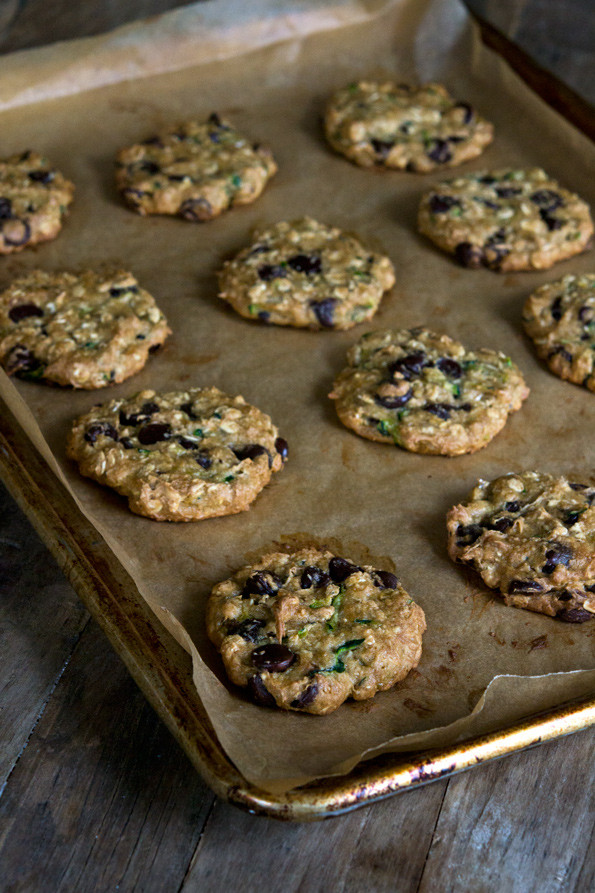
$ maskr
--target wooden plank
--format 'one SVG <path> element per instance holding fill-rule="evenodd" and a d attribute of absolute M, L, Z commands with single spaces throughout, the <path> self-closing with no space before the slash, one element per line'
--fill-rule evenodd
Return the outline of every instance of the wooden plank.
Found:
<path fill-rule="evenodd" d="M 223 890 L 239 890 L 243 893 L 260 893 L 264 890 L 303 891 L 363 891 L 413 893 L 417 888 L 448 781 L 441 781 L 320 824 L 283 825 L 271 819 L 256 820 L 221 801 L 217 802 L 206 826 L 198 849 L 181 890 L 185 893 L 219 893 Z"/>
<path fill-rule="evenodd" d="M 17 760 L 64 667 L 70 658 L 80 634 L 88 620 L 88 614 L 65 579 L 60 569 L 4 488 L 0 485 L 0 696 L 2 707 L 0 729 L 0 791 Z"/>
<path fill-rule="evenodd" d="M 214 797 L 173 739 L 155 715 L 94 622 L 90 622 L 27 747 L 12 774 L 0 802 L 0 858 L 3 878 L 10 878 L 12 890 L 118 890 L 162 891 L 179 889 Z"/>
<path fill-rule="evenodd" d="M 592 783 L 592 768 L 595 757 L 595 732 L 589 730 L 568 738 L 543 745 L 533 751 L 516 755 L 451 780 L 436 829 L 419 892 L 478 893 L 525 893 L 538 890 L 542 893 L 593 889 L 594 859 L 593 835 L 595 828 L 595 794 Z"/>

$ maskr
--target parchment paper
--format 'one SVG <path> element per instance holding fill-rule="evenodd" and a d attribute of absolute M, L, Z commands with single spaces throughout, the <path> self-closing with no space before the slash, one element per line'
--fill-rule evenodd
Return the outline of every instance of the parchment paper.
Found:
<path fill-rule="evenodd" d="M 138 585 L 139 592 L 192 655 L 196 687 L 226 752 L 248 780 L 276 792 L 318 777 L 346 771 L 366 754 L 441 744 L 490 729 L 594 690 L 594 624 L 575 626 L 507 607 L 473 575 L 448 561 L 444 515 L 479 479 L 531 468 L 592 479 L 593 394 L 556 378 L 537 359 L 521 328 L 521 306 L 531 289 L 566 273 L 593 270 L 592 252 L 543 272 L 508 275 L 462 269 L 415 232 L 419 196 L 449 172 L 425 175 L 359 169 L 328 149 L 321 135 L 320 116 L 329 92 L 361 76 L 420 81 L 438 78 L 494 121 L 497 137 L 483 157 L 461 169 L 540 165 L 595 206 L 595 147 L 536 97 L 481 43 L 458 0 L 403 0 L 399 2 L 251 4 L 245 44 L 238 46 L 234 3 L 217 0 L 217 29 L 187 27 L 179 57 L 181 11 L 161 17 L 158 30 L 141 25 L 105 37 L 17 54 L 0 74 L 3 155 L 32 147 L 47 154 L 78 187 L 71 214 L 58 240 L 0 261 L 0 286 L 31 268 L 74 269 L 101 265 L 129 267 L 163 307 L 175 334 L 139 375 L 119 386 L 94 392 L 75 392 L 1 378 L 0 390 L 23 426 Z M 219 659 L 204 633 L 204 606 L 211 585 L 266 551 L 306 544 L 326 546 L 355 561 L 394 570 L 428 617 L 422 661 L 402 684 L 370 701 L 346 704 L 326 718 L 279 713 L 254 706 L 225 680 Z M 98 402 L 152 387 L 164 390 L 209 384 L 239 394 L 271 415 L 290 444 L 290 461 L 246 514 L 183 525 L 160 523 L 132 515 L 121 497 L 81 477 L 65 456 L 65 436 L 72 418 Z M 373 327 L 423 325 L 438 329 L 473 346 L 504 350 L 521 366 L 532 392 L 527 402 L 486 450 L 461 458 L 424 457 L 361 439 L 340 425 L 327 393 L 351 343 Z M 265 326 L 241 319 L 217 300 L 215 274 L 223 259 L 243 246 L 254 226 L 305 214 L 356 232 L 395 261 L 398 280 L 371 323 L 344 333 L 315 333 Z M 280 170 L 259 201 L 201 226 L 169 218 L 141 218 L 123 206 L 113 186 L 113 158 L 118 148 L 193 115 L 205 116 L 215 109 L 274 151 Z M 145 60 L 136 78 L 89 91 L 96 68 L 101 82 L 126 77 L 128 55 Z M 162 73 L 167 59 L 181 59 L 181 71 Z M 237 37 L 226 42 L 224 21 Z M 148 76 L 153 52 L 158 75 Z M 79 80 L 70 76 L 74 56 Z"/>

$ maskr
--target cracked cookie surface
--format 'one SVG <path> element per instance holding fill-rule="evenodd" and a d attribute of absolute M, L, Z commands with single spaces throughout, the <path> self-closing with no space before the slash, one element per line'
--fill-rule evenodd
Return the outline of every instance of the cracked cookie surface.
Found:
<path fill-rule="evenodd" d="M 593 233 L 593 224 L 588 205 L 575 194 L 563 188 L 542 170 L 536 169 L 505 169 L 464 175 L 438 184 L 422 198 L 418 215 L 419 230 L 445 251 L 454 255 L 457 261 L 467 268 L 486 267 L 494 271 L 533 270 L 547 269 L 557 262 L 578 254 L 586 248 Z"/>
<path fill-rule="evenodd" d="M 193 222 L 201 222 L 211 220 L 233 206 L 250 203 L 260 195 L 269 180 L 278 169 L 269 149 L 252 141 L 241 134 L 227 121 L 212 113 L 205 122 L 187 121 L 173 131 L 164 131 L 140 143 L 121 149 L 117 156 L 116 184 L 127 204 L 141 215 L 157 214 L 176 215 Z"/>
<path fill-rule="evenodd" d="M 447 515 L 448 549 L 452 560 L 471 565 L 489 587 L 499 590 L 506 604 L 531 610 L 571 622 L 582 623 L 595 615 L 595 487 L 590 485 L 535 471 L 519 473 L 509 473 L 490 482 L 480 480 L 465 502 L 452 508 Z"/>
<path fill-rule="evenodd" d="M 327 140 L 333 148 L 357 164 L 364 167 L 374 166 L 420 172 L 427 172 L 439 167 L 454 166 L 478 156 L 493 139 L 493 126 L 476 113 L 472 106 L 465 102 L 457 102 L 441 84 L 431 83 L 418 87 L 388 82 L 360 81 L 339 90 L 328 101 L 324 123 Z"/>
<path fill-rule="evenodd" d="M 0 160 L 0 254 L 7 254 L 20 251 L 29 246 L 56 238 L 62 226 L 62 220 L 73 197 L 74 185 L 52 166 L 48 159 L 38 153 L 27 151 Z"/>
<path fill-rule="evenodd" d="M 394 444 L 414 452 L 452 456 L 473 452 L 485 446 L 503 428 L 510 413 L 519 409 L 529 392 L 520 371 L 510 358 L 499 352 L 485 349 L 473 351 L 447 336 L 419 327 L 412 329 L 390 329 L 366 333 L 348 352 L 348 366 L 336 379 L 329 397 L 335 400 L 337 412 L 342 422 L 361 436 L 371 440 Z"/>
<path fill-rule="evenodd" d="M 267 415 L 244 401 L 241 396 L 230 396 L 213 387 L 161 393 L 145 389 L 129 399 L 118 399 L 96 407 L 75 421 L 68 439 L 67 454 L 78 463 L 80 472 L 126 496 L 132 511 L 156 520 L 187 521 L 236 513 L 247 509 L 275 472 L 281 469 L 287 456 L 288 447 Z"/>
<path fill-rule="evenodd" d="M 164 316 L 149 293 L 140 287 L 135 277 L 129 272 L 102 273 L 87 271 L 76 275 L 68 272 L 51 273 L 40 270 L 34 270 L 13 282 L 0 296 L 0 361 L 8 374 L 31 380 L 44 379 L 61 385 L 89 389 L 99 388 L 122 381 L 140 370 L 145 364 L 151 351 L 156 350 L 171 332 Z"/>
<path fill-rule="evenodd" d="M 595 274 L 567 275 L 562 279 L 542 286 L 529 296 L 523 310 L 523 322 L 526 332 L 533 341 L 539 356 L 546 361 L 550 369 L 561 378 L 595 391 Z"/>
<path fill-rule="evenodd" d="M 328 714 L 349 697 L 360 700 L 369 698 L 401 681 L 420 661 L 423 632 L 426 627 L 424 613 L 403 588 L 394 574 L 371 567 L 361 567 L 344 558 L 316 549 L 303 549 L 292 554 L 271 553 L 257 563 L 243 568 L 232 577 L 214 587 L 207 607 L 207 632 L 220 652 L 228 675 L 235 684 L 248 687 L 250 695 L 258 704 L 317 714 Z"/>
<path fill-rule="evenodd" d="M 268 323 L 320 330 L 327 329 L 347 329 L 372 317 L 376 311 L 384 292 L 391 288 L 395 280 L 393 265 L 387 257 L 370 251 L 354 236 L 306 217 L 292 222 L 281 222 L 259 232 L 252 243 L 224 265 L 219 275 L 220 297 L 227 302 L 242 316 Z"/>

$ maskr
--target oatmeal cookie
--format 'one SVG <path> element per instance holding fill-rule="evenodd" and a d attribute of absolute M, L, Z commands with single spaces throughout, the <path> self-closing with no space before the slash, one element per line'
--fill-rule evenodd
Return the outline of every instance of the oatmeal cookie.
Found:
<path fill-rule="evenodd" d="M 207 628 L 209 636 L 220 652 L 229 678 L 237 685 L 247 686 L 255 703 L 316 714 L 327 714 L 341 705 L 346 698 L 366 699 L 402 680 L 418 663 L 421 655 L 422 635 L 426 627 L 423 611 L 409 596 L 393 573 L 368 567 L 360 567 L 329 552 L 304 549 L 292 554 L 271 553 L 256 564 L 245 567 L 213 589 L 207 609 Z"/>
<path fill-rule="evenodd" d="M 493 139 L 493 126 L 477 114 L 469 103 L 455 101 L 443 85 L 431 83 L 418 87 L 401 84 L 361 81 L 339 90 L 330 98 L 326 111 L 324 124 L 327 140 L 333 148 L 357 164 L 364 167 L 376 166 L 419 172 L 427 172 L 443 166 L 454 166 L 478 156 Z"/>
<path fill-rule="evenodd" d="M 128 399 L 119 399 L 97 406 L 74 422 L 68 441 L 68 456 L 77 461 L 81 472 L 127 497 L 131 511 L 157 520 L 188 521 L 236 513 L 247 509 L 275 472 L 281 469 L 287 456 L 287 445 L 267 415 L 245 402 L 241 396 L 230 396 L 213 387 L 163 393 L 147 389 Z"/>
<path fill-rule="evenodd" d="M 561 378 L 595 391 L 595 274 L 567 275 L 561 280 L 543 285 L 530 295 L 523 309 L 523 321 L 526 332 L 535 344 L 538 355 L 547 362 L 550 369 Z"/>
<path fill-rule="evenodd" d="M 503 428 L 510 413 L 519 409 L 529 390 L 518 367 L 504 354 L 488 349 L 472 351 L 445 335 L 436 334 L 422 327 L 412 329 L 382 330 L 366 333 L 348 352 L 348 367 L 338 375 L 329 398 L 336 400 L 337 413 L 344 424 L 366 439 L 393 444 L 414 452 L 452 456 L 473 452 L 485 446 Z"/>
<path fill-rule="evenodd" d="M 120 382 L 139 371 L 145 364 L 150 353 L 158 348 L 170 333 L 166 320 L 150 294 L 139 286 L 134 276 L 130 272 L 101 273 L 89 271 L 76 275 L 66 272 L 52 273 L 34 270 L 17 280 L 0 295 L 0 362 L 8 373 L 31 380 L 43 379 L 62 385 L 88 389 L 93 389 Z"/>
<path fill-rule="evenodd" d="M 31 150 L 0 160 L 0 254 L 7 254 L 20 251 L 29 246 L 55 238 L 61 229 L 62 220 L 73 197 L 74 185 L 55 169 L 45 157 Z"/>
<path fill-rule="evenodd" d="M 211 220 L 232 206 L 250 203 L 260 195 L 268 181 L 278 169 L 269 149 L 249 140 L 213 112 L 205 122 L 188 121 L 172 132 L 163 132 L 140 143 L 120 150 L 117 156 L 116 184 L 127 204 L 141 215 L 156 214 L 177 215 L 189 221 L 198 222 Z"/>
<path fill-rule="evenodd" d="M 486 585 L 499 591 L 507 605 L 524 608 L 575 623 L 582 623 L 595 615 L 595 487 L 540 472 L 509 473 L 491 482 L 480 480 L 465 502 L 452 508 L 447 515 L 448 549 L 452 560 L 470 565 L 480 574 Z"/>
<path fill-rule="evenodd" d="M 469 268 L 485 267 L 498 271 L 543 270 L 586 249 L 593 232 L 593 224 L 588 205 L 575 194 L 563 188 L 541 169 L 505 169 L 491 172 L 472 173 L 440 183 L 422 198 L 418 216 L 419 230 L 445 251 L 454 255 L 458 262 Z"/>
<path fill-rule="evenodd" d="M 354 236 L 306 217 L 292 222 L 280 222 L 258 233 L 252 244 L 245 248 L 233 259 L 225 263 L 219 275 L 220 297 L 227 302 L 242 316 L 274 324 L 313 329 L 347 329 L 372 317 L 376 311 L 384 292 L 391 288 L 395 280 L 393 265 L 387 257 L 370 251 Z"/>

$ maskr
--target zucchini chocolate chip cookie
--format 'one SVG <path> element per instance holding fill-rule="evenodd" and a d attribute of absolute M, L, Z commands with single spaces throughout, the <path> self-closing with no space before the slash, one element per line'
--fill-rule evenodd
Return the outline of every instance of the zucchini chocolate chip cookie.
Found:
<path fill-rule="evenodd" d="M 343 424 L 370 440 L 394 444 L 414 452 L 452 456 L 474 452 L 483 447 L 503 428 L 510 413 L 519 409 L 529 390 L 518 367 L 505 354 L 487 349 L 472 351 L 447 336 L 419 327 L 413 329 L 381 330 L 365 334 L 348 352 L 348 367 L 339 374 L 329 395 L 336 403 L 337 412 Z"/>
<path fill-rule="evenodd" d="M 539 356 L 546 361 L 550 369 L 561 378 L 595 391 L 595 274 L 569 275 L 560 280 L 541 286 L 528 299 L 523 310 L 523 322 L 527 333 L 534 343 Z"/>
<path fill-rule="evenodd" d="M 595 616 L 595 487 L 539 472 L 530 471 L 518 474 L 510 473 L 491 482 L 480 480 L 465 502 L 452 508 L 447 516 L 449 554 L 452 559 L 472 566 L 489 587 L 499 590 L 506 604 L 557 617 L 568 622 L 581 623 Z"/>
<path fill-rule="evenodd" d="M 421 655 L 422 635 L 426 627 L 424 613 L 401 586 L 395 574 L 370 567 L 360 567 L 329 552 L 304 549 L 292 554 L 275 553 L 267 555 L 257 564 L 245 567 L 213 589 L 207 609 L 207 628 L 209 636 L 220 652 L 229 678 L 237 685 L 246 686 L 257 704 L 325 715 L 337 708 L 349 697 L 359 700 L 370 698 L 400 681 L 418 664 Z"/>
<path fill-rule="evenodd" d="M 459 263 L 468 268 L 486 267 L 495 271 L 546 270 L 555 263 L 583 252 L 593 233 L 593 225 L 588 205 L 575 194 L 563 188 L 540 169 L 505 169 L 464 175 L 438 184 L 421 201 L 418 217 L 419 230 L 445 251 L 454 255 Z"/>
<path fill-rule="evenodd" d="M 116 184 L 127 204 L 141 215 L 156 214 L 177 215 L 189 221 L 198 222 L 211 220 L 232 206 L 250 203 L 260 195 L 268 181 L 278 169 L 269 149 L 246 138 L 213 112 L 205 122 L 188 121 L 174 131 L 161 133 L 135 145 L 120 150 L 117 156 Z"/>
<path fill-rule="evenodd" d="M 418 87 L 401 84 L 361 81 L 339 90 L 329 99 L 324 122 L 326 137 L 333 148 L 357 164 L 366 167 L 375 166 L 419 172 L 427 172 L 443 166 L 454 166 L 478 156 L 493 139 L 493 126 L 477 114 L 468 103 L 455 101 L 442 85 L 433 83 Z"/>
<path fill-rule="evenodd" d="M 282 469 L 289 448 L 267 415 L 245 402 L 241 396 L 230 396 L 212 387 L 165 393 L 146 390 L 129 399 L 118 399 L 96 407 L 75 421 L 68 440 L 68 456 L 77 461 L 80 472 L 128 497 L 131 511 L 157 520 L 186 521 L 237 513 L 246 510 L 270 480 L 273 473 Z"/>
<path fill-rule="evenodd" d="M 17 280 L 0 295 L 0 362 L 9 374 L 28 379 L 44 379 L 58 384 L 77 388 L 92 389 L 120 382 L 139 371 L 145 364 L 150 353 L 162 344 L 170 332 L 167 322 L 150 294 L 139 286 L 134 276 L 128 272 L 102 273 L 87 271 L 77 275 L 66 272 L 52 273 L 35 270 Z"/>
<path fill-rule="evenodd" d="M 7 254 L 20 251 L 29 246 L 55 238 L 61 229 L 62 220 L 73 197 L 74 185 L 55 169 L 45 157 L 31 151 L 26 152 L 0 160 L 0 254 Z"/>
<path fill-rule="evenodd" d="M 273 324 L 313 329 L 347 329 L 372 317 L 376 311 L 384 292 L 391 288 L 395 281 L 393 265 L 387 257 L 370 251 L 357 238 L 338 229 L 306 217 L 292 222 L 280 222 L 258 233 L 254 241 L 234 258 L 225 263 L 219 275 L 220 297 L 227 302 L 242 316 Z"/>

